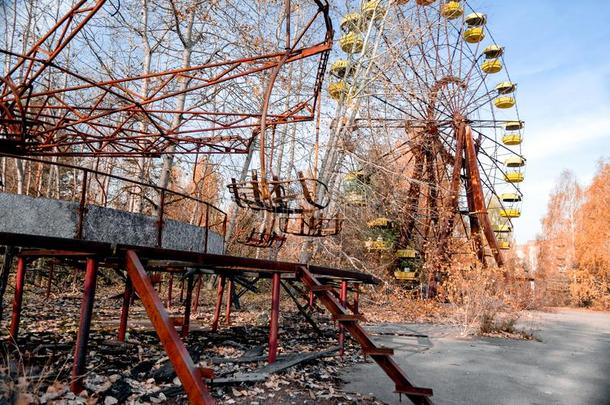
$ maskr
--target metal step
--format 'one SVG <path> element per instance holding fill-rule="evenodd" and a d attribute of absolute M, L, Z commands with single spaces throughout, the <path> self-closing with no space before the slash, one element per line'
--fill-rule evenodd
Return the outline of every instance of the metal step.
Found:
<path fill-rule="evenodd" d="M 397 393 L 406 395 L 414 404 L 420 404 L 429 405 L 433 403 L 429 397 L 433 394 L 432 389 L 415 387 L 409 381 L 405 373 L 392 358 L 390 352 L 393 354 L 392 349 L 380 347 L 376 346 L 364 329 L 358 322 L 363 316 L 350 314 L 333 293 L 334 291 L 325 290 L 321 292 L 323 285 L 304 265 L 297 274 L 298 279 L 308 288 L 312 291 L 317 290 L 321 293 L 317 294 L 320 301 L 327 309 L 335 320 L 339 321 L 342 325 L 361 346 L 364 352 L 368 351 L 372 358 L 393 381 L 395 384 Z"/>

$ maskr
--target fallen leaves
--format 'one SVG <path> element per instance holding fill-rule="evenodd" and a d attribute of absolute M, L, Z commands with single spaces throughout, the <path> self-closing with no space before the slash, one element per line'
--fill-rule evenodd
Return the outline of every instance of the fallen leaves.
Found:
<path fill-rule="evenodd" d="M 26 298 L 27 305 L 23 312 L 21 336 L 19 342 L 20 352 L 11 371 L 8 367 L 0 368 L 0 402 L 11 396 L 29 404 L 95 404 L 99 405 L 128 404 L 188 404 L 185 393 L 139 302 L 134 303 L 130 312 L 129 339 L 126 343 L 116 341 L 116 326 L 121 301 L 96 300 L 97 305 L 103 304 L 102 308 L 96 307 L 89 344 L 90 350 L 87 360 L 87 374 L 84 380 L 85 391 L 77 395 L 69 391 L 70 375 L 80 303 L 76 296 L 60 297 L 40 304 L 41 311 L 32 311 L 41 298 L 31 295 Z M 356 348 L 350 345 L 349 341 L 343 361 L 334 355 L 297 364 L 286 370 L 267 376 L 263 382 L 244 384 L 222 385 L 209 384 L 210 391 L 220 404 L 305 404 L 376 403 L 374 399 L 341 392 L 342 382 L 338 376 L 342 368 L 363 360 Z M 252 373 L 267 366 L 268 319 L 263 314 L 267 312 L 255 303 L 244 310 L 233 312 L 233 327 L 224 327 L 216 334 L 207 329 L 211 308 L 200 307 L 199 320 L 192 320 L 194 330 L 184 342 L 198 366 L 214 368 L 216 379 L 232 377 L 240 373 Z M 283 306 L 279 361 L 298 358 L 303 354 L 324 352 L 337 345 L 337 329 L 326 315 L 315 315 L 324 334 L 320 336 L 302 319 L 300 314 L 290 311 L 291 304 Z M 179 306 L 174 306 L 173 311 L 180 311 Z M 109 295 L 103 291 L 98 296 Z"/>

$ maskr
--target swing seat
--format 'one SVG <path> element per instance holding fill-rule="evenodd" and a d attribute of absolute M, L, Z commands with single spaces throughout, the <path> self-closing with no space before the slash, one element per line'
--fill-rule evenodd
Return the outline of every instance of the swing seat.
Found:
<path fill-rule="evenodd" d="M 293 215 L 280 218 L 280 228 L 283 233 L 305 237 L 325 237 L 337 235 L 341 232 L 343 221 L 343 219 L 338 217 L 330 218 L 324 218 L 312 216 L 300 215 Z"/>

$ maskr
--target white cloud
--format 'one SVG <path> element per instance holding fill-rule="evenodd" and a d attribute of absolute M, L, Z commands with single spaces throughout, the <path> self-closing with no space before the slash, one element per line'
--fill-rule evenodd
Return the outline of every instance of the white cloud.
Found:
<path fill-rule="evenodd" d="M 528 137 L 524 149 L 529 160 L 540 160 L 547 159 L 572 151 L 578 150 L 588 146 L 588 144 L 597 140 L 610 139 L 610 108 L 602 108 L 599 112 L 584 114 L 580 116 L 571 116 L 560 118 L 549 123 L 544 129 L 537 127 L 535 136 Z"/>

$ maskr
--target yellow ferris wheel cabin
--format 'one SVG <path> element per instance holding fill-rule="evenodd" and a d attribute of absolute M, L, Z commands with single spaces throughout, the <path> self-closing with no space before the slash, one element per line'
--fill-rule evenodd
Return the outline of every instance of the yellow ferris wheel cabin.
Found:
<path fill-rule="evenodd" d="M 370 228 L 391 228 L 393 224 L 393 223 L 390 219 L 383 217 L 381 217 L 367 222 L 367 226 Z"/>
<path fill-rule="evenodd" d="M 512 231 L 512 227 L 509 225 L 511 224 L 494 224 L 493 227 L 494 232 L 499 233 L 511 233 Z"/>
<path fill-rule="evenodd" d="M 518 156 L 514 156 L 509 158 L 504 161 L 506 167 L 513 168 L 521 167 L 525 166 L 525 159 L 522 159 L 524 158 Z"/>
<path fill-rule="evenodd" d="M 514 218 L 518 218 L 522 215 L 520 209 L 516 208 L 507 208 L 505 209 L 500 210 L 500 216 L 504 218 L 509 218 L 513 219 Z"/>
<path fill-rule="evenodd" d="M 362 9 L 362 17 L 366 20 L 375 19 L 373 20 L 378 20 L 382 18 L 386 10 L 380 5 L 380 0 L 374 1 L 369 1 L 363 4 Z"/>
<path fill-rule="evenodd" d="M 522 135 L 519 133 L 511 133 L 504 135 L 504 136 L 502 140 L 503 144 L 509 146 L 516 146 L 521 144 L 522 142 Z"/>
<path fill-rule="evenodd" d="M 481 42 L 485 37 L 484 27 L 471 27 L 464 31 L 463 37 L 466 42 L 472 44 Z"/>
<path fill-rule="evenodd" d="M 500 197 L 503 202 L 508 203 L 517 203 L 522 201 L 522 197 L 520 194 L 516 193 L 505 193 L 500 196 Z"/>
<path fill-rule="evenodd" d="M 510 183 L 520 183 L 524 181 L 524 174 L 521 172 L 515 171 L 511 171 L 513 172 L 509 172 L 505 173 L 505 180 Z"/>
<path fill-rule="evenodd" d="M 339 43 L 340 47 L 344 52 L 349 54 L 360 53 L 363 49 L 364 43 L 363 39 L 361 35 L 355 32 L 350 32 L 345 34 L 340 38 Z"/>
<path fill-rule="evenodd" d="M 516 101 L 514 97 L 508 96 L 502 96 L 495 99 L 494 104 L 495 104 L 497 108 L 504 109 L 508 109 L 513 107 L 516 105 Z"/>
<path fill-rule="evenodd" d="M 499 83 L 496 87 L 496 89 L 500 95 L 505 95 L 514 93 L 516 90 L 516 84 L 506 81 L 508 82 L 503 82 Z"/>
<path fill-rule="evenodd" d="M 496 45 L 491 45 L 489 46 L 483 50 L 483 54 L 485 55 L 486 59 L 494 59 L 501 58 L 504 54 L 504 48 L 500 46 Z"/>
<path fill-rule="evenodd" d="M 349 62 L 346 60 L 341 59 L 336 61 L 332 64 L 332 65 L 330 70 L 332 74 L 340 78 L 342 78 L 352 73 L 351 71 Z"/>
<path fill-rule="evenodd" d="M 524 127 L 524 122 L 522 121 L 510 121 L 505 124 L 505 129 L 508 131 L 519 131 L 523 129 Z"/>
<path fill-rule="evenodd" d="M 485 73 L 490 74 L 494 74 L 498 73 L 503 70 L 503 65 L 500 59 L 487 59 L 481 66 L 481 68 Z"/>
<path fill-rule="evenodd" d="M 328 89 L 329 93 L 332 99 L 337 100 L 337 101 L 343 98 L 348 92 L 348 87 L 346 83 L 346 82 L 342 81 L 342 80 L 337 82 L 329 84 Z"/>
<path fill-rule="evenodd" d="M 348 32 L 360 32 L 362 24 L 362 15 L 356 12 L 352 12 L 347 14 L 341 19 L 340 26 L 343 31 Z"/>
<path fill-rule="evenodd" d="M 498 244 L 498 248 L 502 250 L 510 250 L 511 248 L 511 243 L 508 241 L 499 241 Z"/>
<path fill-rule="evenodd" d="M 446 18 L 450 20 L 456 19 L 460 17 L 464 14 L 464 10 L 461 4 L 457 1 L 450 1 L 442 5 L 441 11 L 441 15 Z"/>
<path fill-rule="evenodd" d="M 468 26 L 473 27 L 479 27 L 484 26 L 487 22 L 487 17 L 485 14 L 476 12 L 465 17 L 465 22 Z"/>

